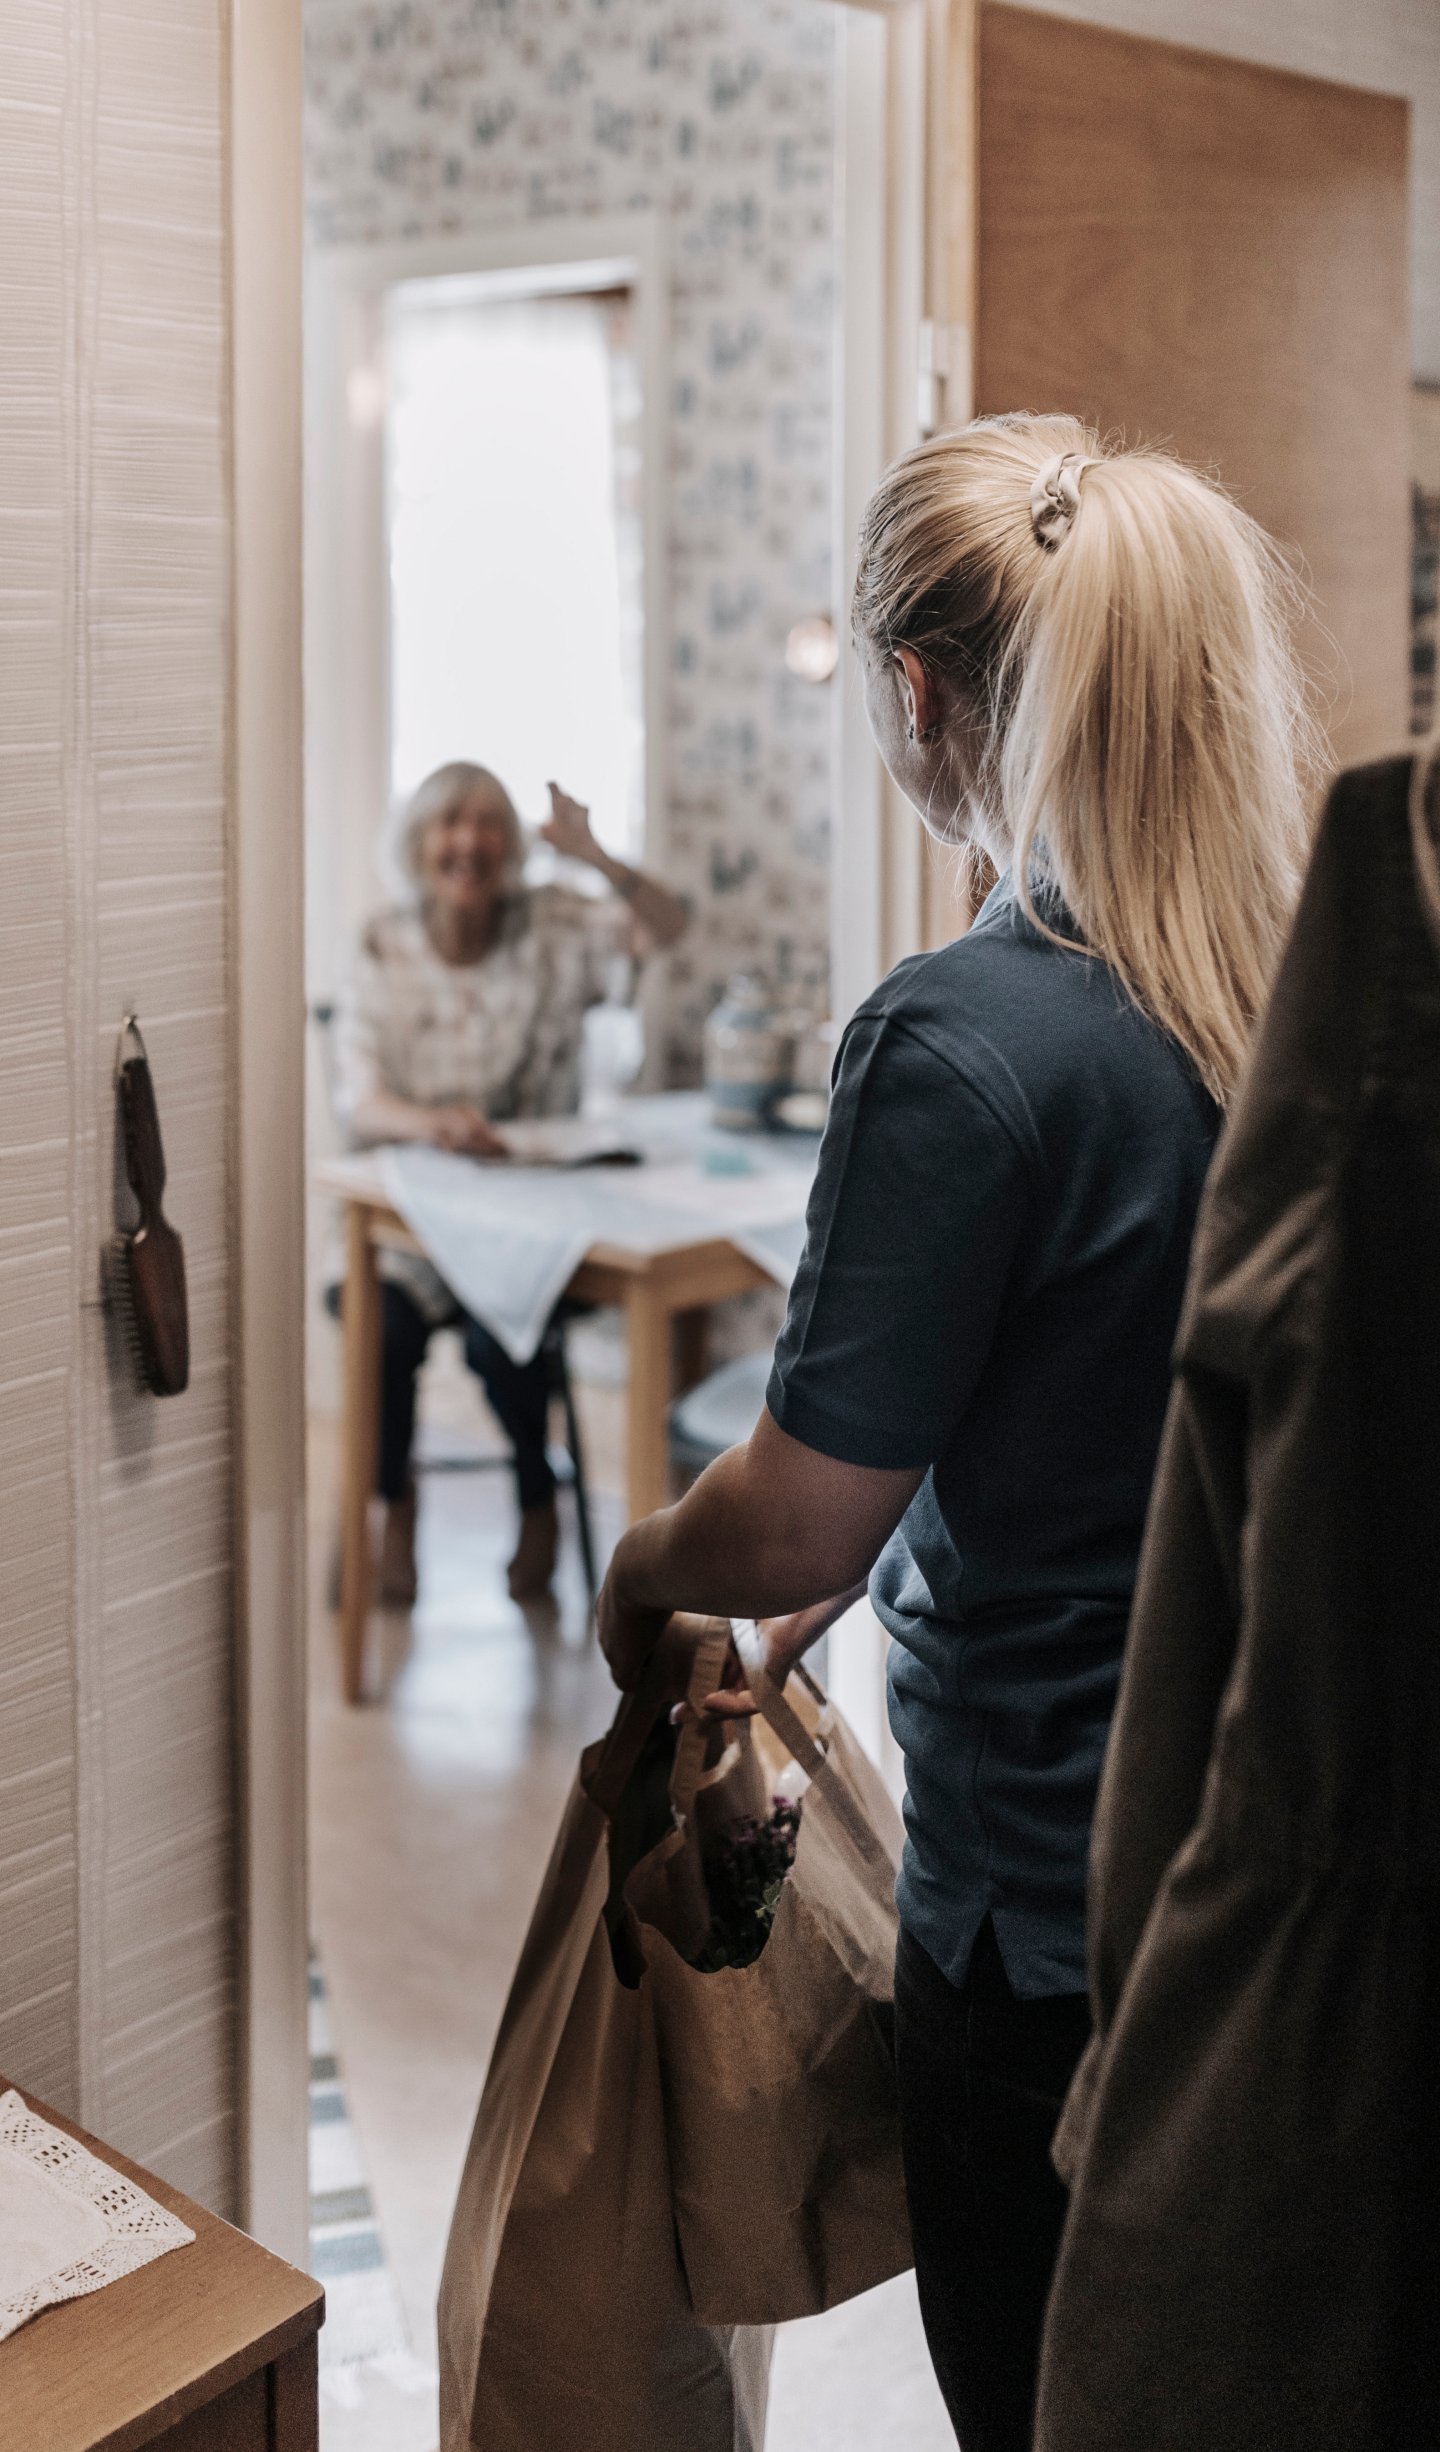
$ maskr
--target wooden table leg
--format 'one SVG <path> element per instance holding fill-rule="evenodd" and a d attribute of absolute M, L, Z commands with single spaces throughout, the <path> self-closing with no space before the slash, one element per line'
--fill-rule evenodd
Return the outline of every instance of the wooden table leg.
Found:
<path fill-rule="evenodd" d="M 656 1289 L 641 1279 L 628 1288 L 625 1304 L 628 1355 L 627 1426 L 627 1498 L 629 1518 L 632 1522 L 666 1504 L 669 1496 L 668 1443 L 668 1411 L 672 1382 L 672 1314 Z"/>
<path fill-rule="evenodd" d="M 311 2337 L 275 2361 L 268 2371 L 269 2405 L 268 2452 L 318 2452 L 318 2361 L 316 2336 Z"/>
<path fill-rule="evenodd" d="M 710 1306 L 704 1305 L 677 1312 L 674 1319 L 675 1389 L 677 1393 L 684 1393 L 699 1383 L 706 1373 Z"/>
<path fill-rule="evenodd" d="M 378 1442 L 381 1332 L 379 1280 L 368 1215 L 362 1203 L 352 1202 L 347 1211 L 347 1266 L 343 1308 L 344 1348 L 342 1440 L 340 1636 L 342 1687 L 347 1704 L 362 1700 L 365 1638 L 369 1614 L 371 1571 L 369 1511 Z"/>

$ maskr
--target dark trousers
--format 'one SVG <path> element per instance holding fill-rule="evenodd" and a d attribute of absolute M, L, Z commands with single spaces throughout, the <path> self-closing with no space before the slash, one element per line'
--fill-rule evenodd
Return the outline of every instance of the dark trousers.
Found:
<path fill-rule="evenodd" d="M 954 1987 L 917 1942 L 902 1930 L 896 1967 L 896 2045 L 904 2161 L 921 2310 L 931 2357 L 962 2452 L 1030 2452 L 1042 2325 L 1066 2207 L 1066 2194 L 1048 2155 L 1063 2100 L 1090 2030 L 1088 2000 L 1083 1994 L 1024 2000 L 1011 1992 L 991 1923 L 986 1919 L 964 1985 Z"/>
<path fill-rule="evenodd" d="M 526 1509 L 545 1503 L 556 1487 L 547 1454 L 550 1378 L 543 1349 L 525 1364 L 516 1364 L 487 1330 L 461 1310 L 448 1322 L 432 1323 L 402 1286 L 383 1279 L 380 1288 L 382 1316 L 381 1394 L 376 1487 L 387 1503 L 401 1499 L 409 1488 L 415 1423 L 417 1376 L 437 1326 L 453 1326 L 462 1334 L 466 1363 L 482 1383 L 488 1401 L 512 1445 L 520 1507 Z M 340 1313 L 340 1289 L 332 1290 L 330 1309 Z"/>

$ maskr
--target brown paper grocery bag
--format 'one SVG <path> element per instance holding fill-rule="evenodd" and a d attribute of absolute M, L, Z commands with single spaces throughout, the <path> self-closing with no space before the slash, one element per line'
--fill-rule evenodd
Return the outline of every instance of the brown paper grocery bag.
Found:
<path fill-rule="evenodd" d="M 653 1772 L 644 1749 L 666 1744 L 664 1664 L 660 1661 L 640 1692 L 624 1700 L 609 1738 L 587 1752 L 551 1857 L 492 2056 L 451 2226 L 439 2303 L 442 2452 L 762 2452 L 771 2345 L 769 2331 L 702 2327 L 688 2298 L 675 2240 L 653 2000 L 644 1980 L 627 1986 L 617 1976 L 606 1919 L 611 1812 L 627 1801 L 639 1809 Z"/>
<path fill-rule="evenodd" d="M 893 2062 L 894 1885 L 903 1835 L 895 1807 L 876 1770 L 838 1714 L 802 1670 L 790 1682 L 809 1719 L 762 1674 L 751 1677 L 766 1736 L 808 1774 L 796 1856 L 763 1951 L 752 1964 L 701 1974 L 685 1961 L 691 1935 L 675 1929 L 666 1890 L 697 1841 L 687 1807 L 686 1767 L 677 1751 L 675 1782 L 682 1821 L 626 1879 L 623 1896 L 654 2009 L 675 2221 L 692 2302 L 700 2319 L 711 2324 L 773 2323 L 824 2311 L 908 2268 L 912 2255 L 902 2172 Z"/>
<path fill-rule="evenodd" d="M 440 2300 L 442 2452 L 761 2452 L 773 2321 L 831 2307 L 910 2264 L 890 2044 L 899 1819 L 882 1783 L 840 1718 L 803 1674 L 791 1683 L 806 1716 L 762 1677 L 752 1679 L 764 1720 L 754 1742 L 744 1724 L 726 1741 L 692 1717 L 676 1739 L 664 1709 L 669 1665 L 659 1661 L 642 1690 L 624 1702 L 608 1739 L 587 1753 L 545 1881 L 491 2062 L 450 2234 Z M 705 1940 L 704 1833 L 767 1807 L 769 1779 L 790 1758 L 808 1775 L 796 1860 L 763 1952 L 751 1966 L 700 1974 L 685 1959 Z M 711 1620 L 700 1631 L 689 1685 L 693 1702 L 719 1685 L 730 1626 Z"/>

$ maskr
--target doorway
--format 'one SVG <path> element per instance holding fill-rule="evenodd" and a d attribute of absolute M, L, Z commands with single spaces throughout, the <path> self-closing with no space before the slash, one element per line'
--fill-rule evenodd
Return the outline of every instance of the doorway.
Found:
<path fill-rule="evenodd" d="M 310 896 L 308 978 L 315 1002 L 335 985 L 341 953 L 376 891 L 373 857 L 397 777 L 394 656 L 410 617 L 397 605 L 385 554 L 394 424 L 387 336 L 393 311 L 431 332 L 507 309 L 627 300 L 639 370 L 642 634 L 624 688 L 641 672 L 641 737 L 630 734 L 629 796 L 617 785 L 609 807 L 635 809 L 635 762 L 643 764 L 642 838 L 652 861 L 663 856 L 667 826 L 662 737 L 669 685 L 664 554 L 646 551 L 644 538 L 664 538 L 668 422 L 665 275 L 657 220 L 615 223 L 589 216 L 579 225 L 523 234 L 524 263 L 484 254 L 469 238 L 328 254 L 313 286 L 308 331 L 312 400 L 329 404 L 310 445 L 311 513 L 331 543 L 312 559 L 307 636 L 311 845 L 327 845 L 326 894 Z M 870 404 L 845 468 L 851 504 L 887 454 L 909 438 L 922 362 L 933 408 L 946 418 L 966 415 L 974 301 L 964 278 L 942 279 L 930 259 L 948 178 L 952 274 L 976 239 L 972 164 L 963 142 L 947 153 L 932 142 L 937 112 L 961 132 L 975 11 L 956 0 L 941 102 L 921 22 L 947 14 L 913 5 L 867 19 L 857 10 L 846 85 L 846 305 L 854 304 L 845 375 Z M 541 1730 L 536 1816 L 553 1822 L 573 1760 L 566 1713 L 604 1714 L 565 1635 L 545 1656 L 514 1653 L 516 1684 L 476 1695 L 473 1719 L 458 1713 L 438 1620 L 435 1644 L 388 1768 L 368 1750 L 374 1724 L 343 1723 L 329 1773 L 356 1840 L 339 1870 L 373 1931 L 387 1919 L 453 1962 L 455 1927 L 439 1911 L 412 1913 L 427 1858 L 406 1809 L 413 1793 L 453 1794 L 467 1742 L 503 1768 L 518 1729 Z M 836 943 L 858 969 L 910 949 L 930 924 L 911 833 L 893 838 L 870 769 L 855 765 L 862 831 L 844 847 L 847 896 Z M 376 2055 L 388 2101 L 404 2116 L 421 2094 L 444 2097 L 433 2056 Z M 513 1955 L 524 1905 L 517 1888 L 481 1936 L 494 1968 Z M 452 1826 L 456 1861 L 482 1865 L 495 1828 L 484 1817 Z M 446 2111 L 458 2136 L 474 2107 L 471 2069 Z M 1072 333 L 1084 279 L 1067 284 L 1068 313 L 1045 320 L 1048 335 Z M 311 1032 L 311 1114 L 324 1113 L 320 1034 Z M 264 1763 L 272 1732 L 251 1716 L 252 1760 Z M 366 1967 L 365 1988 L 384 2007 L 386 1968 Z M 437 1420 L 436 1436 L 474 1439 L 474 1424 Z M 248 1061 L 251 1102 L 269 1094 L 263 1066 Z M 436 1478 L 441 1509 L 466 1484 Z M 443 2042 L 443 2017 L 434 2014 L 425 2042 Z M 406 723 L 422 724 L 418 692 Z M 867 297 L 882 307 L 866 329 Z M 851 749 L 869 754 L 852 724 Z M 312 1350 L 312 1387 L 324 1358 Z M 473 1486 L 499 1493 L 497 1476 Z M 1037 241 L 1048 264 L 1053 237 Z"/>
<path fill-rule="evenodd" d="M 546 815 L 552 778 L 587 804 L 605 850 L 647 864 L 662 831 L 665 641 L 662 454 L 653 435 L 666 381 L 663 296 L 653 222 L 526 234 L 522 256 L 445 242 L 327 257 L 314 270 L 307 307 L 307 1153 L 309 1177 L 342 1146 L 331 1112 L 333 1015 L 364 926 L 407 892 L 395 855 L 395 818 L 426 774 L 460 759 L 501 777 L 530 838 Z M 310 2262 L 326 2281 L 330 2312 L 322 2354 L 322 2435 L 329 2452 L 432 2452 L 437 2430 L 433 2311 L 449 2210 L 497 2014 L 580 1744 L 608 1715 L 608 1679 L 594 1646 L 567 1497 L 554 1602 L 519 1606 L 505 1591 L 514 1506 L 506 1445 L 448 1329 L 435 1336 L 421 1374 L 416 1440 L 418 1600 L 372 1615 L 371 1682 L 384 1704 L 359 1711 L 339 1699 L 333 1593 L 341 1355 L 325 1296 L 342 1271 L 330 1202 L 310 1201 L 307 1318 L 310 1485 Z M 589 1513 L 602 1558 L 619 1529 L 618 1393 L 606 1381 L 613 1349 L 602 1324 L 568 1340 L 590 1474 Z M 543 845 L 531 849 L 526 874 L 540 883 L 556 864 Z"/>
<path fill-rule="evenodd" d="M 335 1147 L 326 1083 L 328 1016 L 359 930 L 392 879 L 377 869 L 393 808 L 433 766 L 459 755 L 494 765 L 533 827 L 552 773 L 589 802 L 606 848 L 664 872 L 667 844 L 665 710 L 672 690 L 664 477 L 675 453 L 658 229 L 647 221 L 547 230 L 544 260 L 507 261 L 452 241 L 327 257 L 313 281 L 308 319 L 310 495 L 307 507 L 309 1146 L 312 1174 Z M 359 1710 L 341 1701 L 329 1592 L 340 1358 L 322 1298 L 338 1264 L 324 1202 L 314 1203 L 310 1242 L 311 1555 L 312 2261 L 325 2277 L 331 2310 L 322 2363 L 326 2452 L 431 2452 L 436 2434 L 433 2311 L 451 2202 L 494 2028 L 579 1749 L 611 1716 L 613 1692 L 590 1635 L 577 1553 L 566 1539 L 552 1609 L 525 1609 L 504 1590 L 510 1499 L 502 1451 L 452 1340 L 437 1339 L 421 1386 L 418 1601 L 371 1619 L 371 1681 L 384 1706 Z M 868 2405 L 878 2433 L 938 2444 L 936 2398 L 908 2285 L 788 2338 L 776 2377 L 776 2439 L 843 2442 L 858 2378 L 874 2375 Z M 616 1354 L 602 1318 L 569 1331 L 601 1562 L 623 1519 Z M 741 662 L 750 594 L 724 577 L 716 580 L 716 621 L 738 638 L 734 739 L 762 678 Z M 721 470 L 729 524 L 743 530 L 753 486 L 741 471 Z"/>

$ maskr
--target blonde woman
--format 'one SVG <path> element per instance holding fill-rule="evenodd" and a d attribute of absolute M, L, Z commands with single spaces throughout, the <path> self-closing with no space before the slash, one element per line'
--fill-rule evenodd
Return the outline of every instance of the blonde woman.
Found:
<path fill-rule="evenodd" d="M 665 886 L 607 854 L 592 834 L 586 809 L 552 783 L 550 816 L 540 833 L 559 853 L 600 873 L 612 892 L 599 897 L 524 880 L 524 834 L 509 793 L 488 769 L 457 761 L 430 774 L 402 813 L 395 860 L 412 894 L 369 925 L 335 1021 L 334 1088 L 338 1118 L 358 1143 L 417 1141 L 477 1157 L 502 1157 L 506 1119 L 566 1112 L 577 1105 L 584 1011 L 605 996 L 608 960 L 675 942 L 687 923 L 683 904 Z M 429 1263 L 394 1253 L 383 1258 L 382 1376 L 378 1488 L 387 1505 L 380 1578 L 383 1597 L 404 1604 L 415 1597 L 415 1495 L 410 1463 L 417 1373 L 437 1326 L 460 1327 L 467 1357 L 514 1449 L 521 1531 L 508 1574 L 513 1597 L 531 1597 L 549 1586 L 557 1552 L 554 1485 L 546 1450 L 548 1390 L 543 1356 L 521 1366 L 461 1307 Z"/>
<path fill-rule="evenodd" d="M 1266 540 L 1215 486 L 1162 455 L 1110 450 L 1067 418 L 1014 416 L 935 436 L 888 471 L 864 519 L 853 618 L 872 728 L 889 771 L 932 833 L 992 860 L 1001 876 L 965 939 L 900 965 L 853 1017 L 842 1045 L 801 1264 L 759 1426 L 673 1507 L 625 1535 L 602 1597 L 602 1637 L 617 1679 L 631 1684 L 670 1610 L 718 1610 L 760 1620 L 779 1675 L 865 1585 L 892 1639 L 891 1709 L 908 1785 L 897 1985 L 898 2084 L 921 2304 L 936 2370 L 964 2452 L 1028 2452 L 1041 2322 L 1064 2208 L 1048 2145 L 1086 2033 L 1085 1880 L 1091 1819 L 1126 1631 L 1197 1202 L 1215 1139 L 1286 931 L 1303 851 L 1303 696 L 1286 635 L 1284 580 Z M 717 1713 L 748 1707 L 734 1690 L 712 1699 Z"/>

